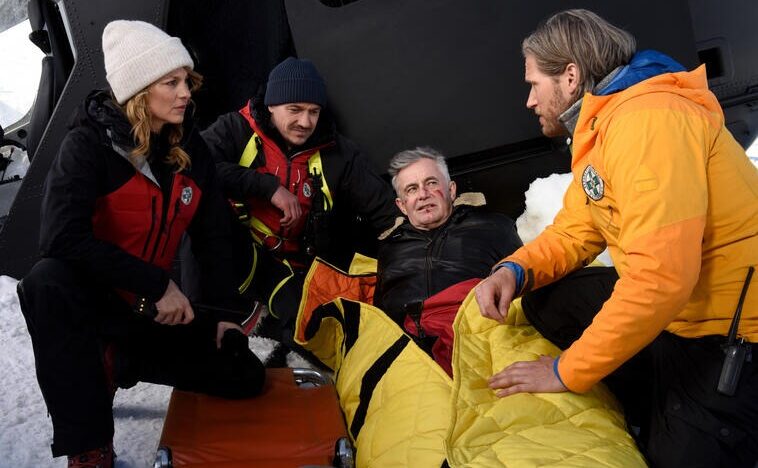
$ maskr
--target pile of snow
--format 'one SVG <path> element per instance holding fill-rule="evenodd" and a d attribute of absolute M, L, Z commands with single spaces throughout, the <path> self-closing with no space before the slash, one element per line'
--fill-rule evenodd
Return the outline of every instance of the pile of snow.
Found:
<path fill-rule="evenodd" d="M 545 178 L 539 178 L 532 182 L 525 194 L 525 211 L 516 221 L 516 226 L 519 234 L 524 243 L 530 242 L 540 234 L 552 221 L 562 206 L 563 195 L 566 191 L 572 179 L 572 174 L 553 174 Z"/>
<path fill-rule="evenodd" d="M 517 230 L 524 243 L 530 242 L 548 226 L 552 223 L 556 215 L 562 206 L 563 196 L 572 180 L 572 174 L 553 174 L 545 178 L 539 178 L 532 182 L 525 194 L 526 200 L 525 204 L 526 208 L 524 212 L 516 221 Z M 596 258 L 602 263 L 609 266 L 613 264 L 607 249 Z"/>

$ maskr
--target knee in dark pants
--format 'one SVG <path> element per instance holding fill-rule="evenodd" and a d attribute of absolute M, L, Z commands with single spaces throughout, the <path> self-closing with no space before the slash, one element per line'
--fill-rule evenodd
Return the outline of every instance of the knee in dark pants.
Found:
<path fill-rule="evenodd" d="M 221 347 L 218 351 L 218 363 L 216 367 L 215 376 L 211 377 L 207 383 L 207 393 L 224 398 L 235 399 L 251 397 L 259 394 L 265 381 L 265 369 L 262 363 L 248 347 L 248 338 L 237 330 L 227 330 L 222 338 Z"/>
<path fill-rule="evenodd" d="M 42 259 L 34 265 L 30 271 L 17 285 L 17 292 L 23 313 L 28 317 L 30 310 L 35 302 L 34 298 L 40 293 L 42 289 L 48 287 L 47 278 L 66 277 L 62 274 L 65 270 L 65 266 L 60 261 L 52 259 Z"/>
<path fill-rule="evenodd" d="M 586 267 L 578 270 L 551 284 L 525 294 L 522 299 L 523 310 L 528 320 L 543 336 L 564 351 L 583 334 L 584 330 L 592 323 L 595 316 L 612 293 L 618 274 L 613 267 Z"/>
<path fill-rule="evenodd" d="M 30 294 L 34 294 L 41 288 L 47 288 L 57 286 L 65 287 L 69 283 L 75 282 L 75 277 L 79 276 L 75 268 L 71 267 L 67 262 L 61 260 L 50 258 L 44 258 L 37 262 L 30 271 L 24 278 L 22 282 L 25 293 Z"/>
<path fill-rule="evenodd" d="M 86 286 L 78 271 L 67 263 L 56 259 L 45 258 L 36 263 L 28 274 L 17 284 L 17 291 L 22 312 L 26 320 L 30 334 L 35 335 L 41 324 L 64 320 L 70 319 L 73 317 L 61 317 L 60 308 L 77 309 L 68 306 L 83 297 L 83 301 L 92 300 L 82 293 Z"/>

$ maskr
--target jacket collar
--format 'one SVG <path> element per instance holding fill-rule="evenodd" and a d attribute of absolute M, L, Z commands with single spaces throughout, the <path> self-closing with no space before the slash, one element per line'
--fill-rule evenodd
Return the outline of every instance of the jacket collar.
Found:
<path fill-rule="evenodd" d="M 626 89 L 647 79 L 666 73 L 674 73 L 686 70 L 683 66 L 665 54 L 652 50 L 644 50 L 634 54 L 629 64 L 618 67 L 601 80 L 593 89 L 590 94 L 597 96 L 606 96 Z M 573 135 L 578 121 L 581 108 L 584 99 L 583 96 L 558 117 L 568 131 L 569 135 Z"/>
<path fill-rule="evenodd" d="M 90 93 L 85 100 L 84 104 L 78 113 L 75 122 L 92 128 L 97 132 L 103 145 L 108 147 L 135 166 L 144 175 L 158 185 L 158 181 L 152 171 L 149 163 L 153 154 L 165 154 L 168 150 L 167 132 L 151 135 L 151 154 L 146 158 L 131 158 L 131 151 L 136 147 L 131 126 L 124 112 L 114 101 L 110 92 L 105 90 L 97 90 Z M 194 119 L 190 118 L 194 111 L 194 103 L 189 102 L 183 124 L 183 136 L 180 145 L 184 146 L 194 128 Z"/>
<path fill-rule="evenodd" d="M 134 148 L 135 144 L 131 126 L 124 112 L 114 101 L 110 92 L 106 90 L 95 90 L 88 95 L 76 117 L 75 124 L 88 125 L 94 128 L 109 141 L 129 151 Z M 190 117 L 194 114 L 194 104 L 191 100 L 188 104 L 183 123 L 183 139 L 180 145 L 184 145 L 194 129 L 194 119 Z M 151 144 L 156 143 L 160 145 L 167 144 L 165 131 L 158 135 L 153 134 Z"/>
<path fill-rule="evenodd" d="M 445 226 L 457 220 L 466 212 L 475 207 L 486 206 L 486 200 L 484 194 L 479 192 L 467 192 L 458 196 L 453 202 L 453 211 L 447 221 L 441 227 Z M 381 241 L 386 239 L 396 231 L 400 232 L 404 231 L 421 232 L 410 224 L 405 216 L 396 217 L 394 225 L 379 235 L 378 239 Z"/>

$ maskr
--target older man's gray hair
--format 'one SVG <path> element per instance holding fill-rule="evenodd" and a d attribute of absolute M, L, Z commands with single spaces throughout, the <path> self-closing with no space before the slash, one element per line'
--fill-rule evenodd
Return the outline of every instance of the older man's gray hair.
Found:
<path fill-rule="evenodd" d="M 400 193 L 397 183 L 397 175 L 401 170 L 422 159 L 429 159 L 435 161 L 447 184 L 450 182 L 450 178 L 448 168 L 444 157 L 441 153 L 434 149 L 429 147 L 418 147 L 414 149 L 402 151 L 394 155 L 390 161 L 389 165 L 388 174 L 392 177 L 391 182 L 396 193 L 399 197 Z"/>

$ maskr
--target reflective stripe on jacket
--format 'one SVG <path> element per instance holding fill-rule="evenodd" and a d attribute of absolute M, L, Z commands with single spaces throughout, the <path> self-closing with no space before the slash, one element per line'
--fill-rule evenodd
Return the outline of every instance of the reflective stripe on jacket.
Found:
<path fill-rule="evenodd" d="M 324 196 L 317 199 L 328 201 L 327 209 L 331 207 L 331 196 L 325 179 L 321 159 L 320 149 L 335 144 L 331 142 L 306 149 L 290 157 L 286 156 L 279 146 L 262 132 L 246 104 L 239 112 L 245 118 L 253 130 L 253 134 L 240 157 L 239 165 L 253 169 L 262 174 L 270 174 L 277 177 L 281 185 L 297 197 L 302 209 L 302 216 L 293 226 L 285 230 L 280 225 L 281 211 L 266 200 L 252 199 L 248 204 L 249 225 L 255 240 L 270 249 L 279 251 L 284 255 L 300 252 L 300 237 L 305 228 L 314 198 L 316 187 L 320 186 Z M 319 181 L 314 180 L 313 174 L 319 174 Z"/>

